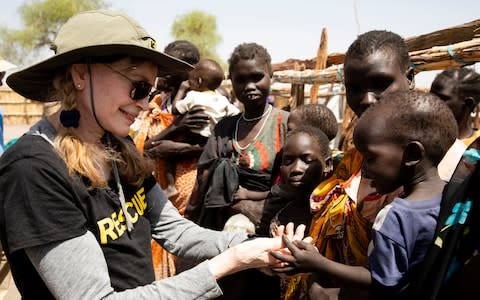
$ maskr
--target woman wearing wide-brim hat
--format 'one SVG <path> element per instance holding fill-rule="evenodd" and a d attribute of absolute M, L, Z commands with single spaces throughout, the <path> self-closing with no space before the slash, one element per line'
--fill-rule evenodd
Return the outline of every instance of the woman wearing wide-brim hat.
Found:
<path fill-rule="evenodd" d="M 221 292 L 216 282 L 219 277 L 247 268 L 267 266 L 273 262 L 268 252 L 282 247 L 280 239 L 256 239 L 242 243 L 248 237 L 240 234 L 229 234 L 206 230 L 180 217 L 150 174 L 146 173 L 143 159 L 127 136 L 131 125 L 141 110 L 147 109 L 149 92 L 158 73 L 189 70 L 191 66 L 156 50 L 155 42 L 136 21 L 122 14 L 105 11 L 90 11 L 73 16 L 60 30 L 52 48 L 56 52 L 53 57 L 9 76 L 6 80 L 12 89 L 27 98 L 40 101 L 62 101 L 59 111 L 39 121 L 4 154 L 0 162 L 0 232 L 2 244 L 7 254 L 18 289 L 25 299 L 87 299 L 112 298 L 139 299 L 144 298 L 199 299 L 217 297 Z M 202 262 L 195 267 L 177 276 L 162 281 L 154 281 L 150 247 L 152 237 L 172 253 Z M 301 227 L 297 236 L 304 236 Z"/>

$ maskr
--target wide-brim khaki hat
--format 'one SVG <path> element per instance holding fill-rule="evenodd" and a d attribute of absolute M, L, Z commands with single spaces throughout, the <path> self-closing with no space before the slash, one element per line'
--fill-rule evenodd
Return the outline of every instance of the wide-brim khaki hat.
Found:
<path fill-rule="evenodd" d="M 63 67 L 74 63 L 85 62 L 87 58 L 115 56 L 121 55 L 144 58 L 158 64 L 159 74 L 189 71 L 193 68 L 190 64 L 156 50 L 156 42 L 134 19 L 122 13 L 102 10 L 81 12 L 71 18 L 62 26 L 51 48 L 56 52 L 54 56 L 41 62 L 10 75 L 7 79 L 7 84 L 16 92 L 29 99 L 46 102 L 52 100 L 47 97 L 53 88 L 52 81 L 57 72 L 61 71 Z"/>

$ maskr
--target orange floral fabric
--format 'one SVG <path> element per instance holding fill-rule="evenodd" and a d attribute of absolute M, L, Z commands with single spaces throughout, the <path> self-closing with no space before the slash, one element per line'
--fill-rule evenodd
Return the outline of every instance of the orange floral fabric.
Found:
<path fill-rule="evenodd" d="M 475 141 L 480 135 L 480 130 L 475 130 L 472 135 L 468 138 L 462 139 L 462 141 L 467 147 Z"/>
<path fill-rule="evenodd" d="M 146 140 L 158 134 L 172 123 L 175 117 L 171 113 L 162 112 L 160 95 L 156 95 L 149 104 L 149 110 L 142 114 L 141 119 L 141 125 L 134 139 L 137 149 L 143 154 L 144 144 Z M 188 160 L 177 161 L 176 170 L 175 185 L 179 193 L 175 196 L 170 198 L 171 202 L 179 211 L 183 217 L 185 209 L 196 180 L 197 168 L 197 159 L 186 159 Z M 157 280 L 169 277 L 175 275 L 175 256 L 164 250 L 159 244 L 152 240 L 151 246 L 155 275 Z M 157 181 L 164 190 L 167 186 L 164 171 L 164 160 L 155 158 L 155 166 L 154 175 Z"/>
<path fill-rule="evenodd" d="M 358 151 L 354 150 L 345 154 L 332 176 L 320 184 L 310 196 L 311 210 L 314 215 L 311 223 L 309 235 L 313 238 L 313 242 L 321 254 L 332 260 L 351 265 L 367 265 L 367 249 L 370 238 L 371 224 L 361 216 L 357 209 L 357 203 L 347 194 L 346 189 L 351 185 L 354 178 L 359 175 L 362 159 Z M 299 274 L 292 277 L 285 296 L 287 300 L 307 299 L 308 283 L 310 278 L 310 274 Z"/>

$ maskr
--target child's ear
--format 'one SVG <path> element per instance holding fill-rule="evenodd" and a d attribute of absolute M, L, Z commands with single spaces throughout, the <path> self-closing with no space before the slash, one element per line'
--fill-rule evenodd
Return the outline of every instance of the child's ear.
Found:
<path fill-rule="evenodd" d="M 403 158 L 403 162 L 405 166 L 409 167 L 417 165 L 424 158 L 425 154 L 425 149 L 422 143 L 421 143 L 417 141 L 413 141 L 408 143 L 404 150 Z"/>
<path fill-rule="evenodd" d="M 473 111 L 475 108 L 476 107 L 475 100 L 473 97 L 466 97 L 464 100 L 464 102 L 466 106 L 469 110 L 470 112 L 474 112 Z"/>
<path fill-rule="evenodd" d="M 323 173 L 324 177 L 328 176 L 333 170 L 333 161 L 332 157 L 330 157 L 325 160 L 325 167 L 323 171 Z"/>
<path fill-rule="evenodd" d="M 411 67 L 409 67 L 406 72 L 406 76 L 409 83 L 409 89 L 412 90 L 415 88 L 415 73 L 413 68 Z"/>

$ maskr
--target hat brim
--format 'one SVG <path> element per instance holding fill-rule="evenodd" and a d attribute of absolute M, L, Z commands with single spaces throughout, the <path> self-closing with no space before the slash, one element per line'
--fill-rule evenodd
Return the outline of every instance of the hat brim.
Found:
<path fill-rule="evenodd" d="M 194 66 L 161 52 L 155 50 L 133 45 L 113 44 L 109 45 L 99 45 L 86 47 L 73 50 L 65 53 L 59 54 L 34 65 L 12 74 L 6 80 L 7 84 L 15 91 L 28 99 L 44 102 L 54 101 L 48 98 L 49 94 L 53 88 L 52 82 L 57 72 L 61 70 L 61 67 L 76 63 L 84 62 L 87 57 L 104 57 L 122 55 L 134 57 L 139 57 L 153 62 L 158 65 L 158 74 L 172 73 L 190 71 Z"/>

